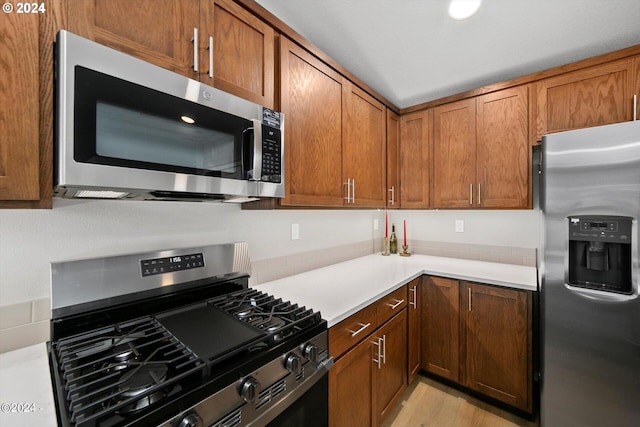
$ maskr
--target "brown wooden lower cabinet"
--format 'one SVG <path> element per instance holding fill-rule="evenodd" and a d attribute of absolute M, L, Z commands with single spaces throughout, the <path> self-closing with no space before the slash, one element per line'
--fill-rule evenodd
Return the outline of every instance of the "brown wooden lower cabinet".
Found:
<path fill-rule="evenodd" d="M 364 427 L 379 426 L 397 402 L 407 385 L 407 310 L 403 309 L 344 355 L 340 356 L 329 372 L 329 425 L 336 427 Z"/>
<path fill-rule="evenodd" d="M 420 277 L 410 282 L 407 286 L 407 298 L 408 302 L 407 315 L 408 320 L 407 329 L 407 335 L 408 339 L 407 346 L 408 372 L 408 379 L 407 383 L 410 384 L 421 369 L 421 361 L 420 357 L 421 353 L 421 309 L 422 311 L 421 303 L 422 299 L 420 294 L 422 278 Z"/>
<path fill-rule="evenodd" d="M 437 277 L 425 277 L 422 282 L 421 349 L 422 369 L 531 414 L 533 405 L 532 390 L 532 292 Z"/>
<path fill-rule="evenodd" d="M 461 349 L 464 353 L 464 386 L 528 412 L 532 412 L 532 329 L 531 312 L 532 296 L 530 292 L 484 285 L 462 281 L 461 292 L 462 310 L 461 314 L 464 322 L 462 329 Z"/>
<path fill-rule="evenodd" d="M 459 282 L 456 280 L 438 277 L 425 277 L 422 284 L 422 315 L 421 328 L 422 332 L 421 349 L 421 363 L 424 370 L 455 382 L 459 382 L 459 329 L 460 325 L 459 306 Z"/>

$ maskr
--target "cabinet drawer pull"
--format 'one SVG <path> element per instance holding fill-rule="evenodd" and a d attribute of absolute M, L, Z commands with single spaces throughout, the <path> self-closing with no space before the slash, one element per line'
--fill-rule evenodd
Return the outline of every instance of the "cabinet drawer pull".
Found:
<path fill-rule="evenodd" d="M 482 184 L 478 183 L 478 204 L 480 207 L 481 203 L 481 185 Z"/>
<path fill-rule="evenodd" d="M 367 324 L 359 323 L 357 324 L 361 327 L 357 331 L 347 330 L 351 333 L 351 337 L 354 337 L 360 333 L 371 325 L 371 323 L 365 323 Z"/>
<path fill-rule="evenodd" d="M 638 107 L 637 100 L 637 95 L 634 95 L 633 104 L 633 120 L 636 121 L 637 119 L 637 105 Z"/>
<path fill-rule="evenodd" d="M 390 192 L 391 192 L 391 200 L 387 201 L 393 206 L 395 203 L 395 187 L 393 186 L 387 191 Z"/>
<path fill-rule="evenodd" d="M 410 292 L 412 293 L 412 299 L 409 303 L 409 305 L 415 309 L 417 309 L 417 291 L 416 286 L 412 286 L 414 287 L 410 288 Z"/>
<path fill-rule="evenodd" d="M 401 300 L 395 299 L 393 300 L 397 302 L 394 304 L 387 303 L 386 305 L 390 307 L 392 310 L 397 308 L 399 306 L 405 302 L 405 300 L 403 299 Z"/>
<path fill-rule="evenodd" d="M 471 312 L 472 310 L 472 292 L 470 286 L 468 289 L 468 311 Z"/>
<path fill-rule="evenodd" d="M 473 205 L 473 185 L 471 182 L 470 187 L 470 196 L 469 201 L 470 199 L 470 205 Z"/>
<path fill-rule="evenodd" d="M 193 37 L 192 41 L 194 46 L 193 67 L 194 72 L 198 72 L 198 28 L 194 28 Z"/>

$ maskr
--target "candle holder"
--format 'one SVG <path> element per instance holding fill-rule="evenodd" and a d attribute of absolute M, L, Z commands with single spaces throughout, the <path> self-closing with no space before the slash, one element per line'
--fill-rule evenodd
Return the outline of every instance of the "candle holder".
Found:
<path fill-rule="evenodd" d="M 381 255 L 386 256 L 390 256 L 389 247 L 389 238 L 387 237 L 384 238 L 383 247 L 383 251 L 381 254 Z"/>
<path fill-rule="evenodd" d="M 408 250 L 408 246 L 406 245 L 402 245 L 402 251 L 399 255 L 401 256 L 408 257 L 412 255 L 412 254 L 407 251 Z"/>

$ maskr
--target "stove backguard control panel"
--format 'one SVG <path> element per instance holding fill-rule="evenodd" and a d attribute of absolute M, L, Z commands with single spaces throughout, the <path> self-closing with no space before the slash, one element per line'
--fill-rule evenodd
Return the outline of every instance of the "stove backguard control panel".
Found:
<path fill-rule="evenodd" d="M 195 254 L 182 255 L 159 258 L 140 260 L 141 269 L 141 273 L 143 277 L 166 273 L 192 269 L 197 268 L 205 267 L 203 253 L 193 253 Z"/>

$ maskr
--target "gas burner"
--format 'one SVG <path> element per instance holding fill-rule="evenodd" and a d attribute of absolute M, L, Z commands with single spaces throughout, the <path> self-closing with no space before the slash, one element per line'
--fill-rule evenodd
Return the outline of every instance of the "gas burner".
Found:
<path fill-rule="evenodd" d="M 146 365 L 130 366 L 132 371 L 121 374 L 123 379 L 118 388 L 117 394 L 109 406 L 121 403 L 132 398 L 141 397 L 116 411 L 121 414 L 136 412 L 149 406 L 165 397 L 168 393 L 166 389 L 161 389 L 151 393 L 145 394 L 155 386 L 164 382 L 167 377 L 168 367 L 164 364 L 144 364 Z"/>
<path fill-rule="evenodd" d="M 274 332 L 282 328 L 286 323 L 283 319 L 276 317 L 272 317 L 264 324 L 259 326 L 269 332 Z"/>
<path fill-rule="evenodd" d="M 250 317 L 251 315 L 255 313 L 255 307 L 249 304 L 244 303 L 235 308 L 234 307 L 232 313 L 237 317 L 242 320 L 242 319 Z"/>

